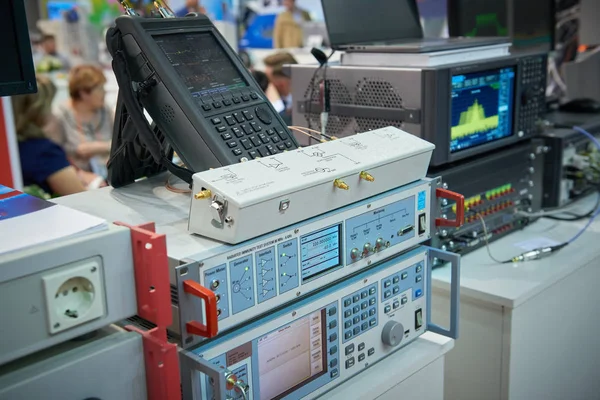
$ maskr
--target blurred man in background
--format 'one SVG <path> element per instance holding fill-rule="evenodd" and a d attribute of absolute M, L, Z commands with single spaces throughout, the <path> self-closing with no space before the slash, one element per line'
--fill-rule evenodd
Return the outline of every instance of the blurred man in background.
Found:
<path fill-rule="evenodd" d="M 298 64 L 292 54 L 285 52 L 281 52 L 269 56 L 264 59 L 265 69 L 265 73 L 269 79 L 270 83 L 276 88 L 280 98 L 280 102 L 271 100 L 275 108 L 280 114 L 284 120 L 289 125 L 291 125 L 292 113 L 292 99 L 291 95 L 292 91 L 291 84 L 291 78 L 284 73 L 284 65 L 293 64 Z"/>
<path fill-rule="evenodd" d="M 196 12 L 194 13 L 206 14 L 206 9 L 202 6 L 200 4 L 199 0 L 186 0 L 185 5 L 184 7 L 176 11 L 176 16 L 179 17 L 183 17 L 187 15 L 189 13 Z"/>
<path fill-rule="evenodd" d="M 273 40 L 274 48 L 296 48 L 303 47 L 303 34 L 302 23 L 307 22 L 311 20 L 310 15 L 307 11 L 301 9 L 296 6 L 295 0 L 284 0 L 283 4 L 286 9 L 277 16 L 275 23 L 273 34 Z"/>
<path fill-rule="evenodd" d="M 69 59 L 63 55 L 58 52 L 56 40 L 54 36 L 46 34 L 44 35 L 39 43 L 39 47 L 41 51 L 40 58 L 38 62 L 38 67 L 44 63 L 52 64 L 52 68 L 40 68 L 44 71 L 41 72 L 50 72 L 44 70 L 61 70 L 68 71 L 70 67 Z"/>

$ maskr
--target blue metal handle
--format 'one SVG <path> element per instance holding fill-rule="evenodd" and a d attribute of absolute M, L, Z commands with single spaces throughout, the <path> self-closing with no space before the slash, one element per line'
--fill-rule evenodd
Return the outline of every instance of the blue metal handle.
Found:
<path fill-rule="evenodd" d="M 427 315 L 427 329 L 432 332 L 446 336 L 456 340 L 459 335 L 459 312 L 460 290 L 460 255 L 433 248 L 429 248 L 429 263 L 427 277 L 428 290 Z M 435 258 L 450 263 L 451 267 L 450 296 L 450 328 L 447 329 L 431 322 L 431 303 L 432 291 L 431 278 L 433 267 L 433 262 Z"/>

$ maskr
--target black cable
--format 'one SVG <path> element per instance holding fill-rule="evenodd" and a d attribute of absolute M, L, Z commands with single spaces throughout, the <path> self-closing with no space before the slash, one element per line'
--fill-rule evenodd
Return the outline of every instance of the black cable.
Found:
<path fill-rule="evenodd" d="M 315 82 L 317 75 L 322 68 L 326 67 L 330 58 L 332 57 L 335 52 L 333 49 L 327 58 L 327 62 L 320 64 L 313 74 L 313 75 L 309 84 L 311 89 L 310 91 L 309 102 L 307 106 L 306 113 L 308 115 L 307 122 L 307 126 L 310 130 L 311 128 L 311 116 L 312 102 L 312 98 L 314 94 Z"/>
<path fill-rule="evenodd" d="M 596 209 L 600 206 L 600 192 L 599 190 L 596 202 L 594 206 L 591 210 L 584 214 L 578 214 L 571 212 L 565 212 L 566 215 L 570 215 L 572 217 L 568 218 L 563 217 L 549 216 L 545 217 L 545 218 L 553 220 L 564 221 L 577 221 L 585 219 L 591 217 Z"/>

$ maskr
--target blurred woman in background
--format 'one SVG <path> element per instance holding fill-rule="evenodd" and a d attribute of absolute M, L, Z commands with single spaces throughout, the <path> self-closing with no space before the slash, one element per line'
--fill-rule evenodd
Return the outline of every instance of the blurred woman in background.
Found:
<path fill-rule="evenodd" d="M 57 117 L 58 127 L 52 132 L 52 139 L 64 149 L 74 165 L 83 170 L 93 172 L 106 178 L 106 162 L 110 153 L 111 142 L 114 114 L 105 104 L 105 87 L 106 79 L 102 70 L 98 67 L 91 65 L 82 65 L 71 69 L 69 80 L 69 91 L 70 99 L 59 107 Z"/>
<path fill-rule="evenodd" d="M 66 195 L 81 192 L 86 190 L 75 168 L 71 166 L 63 149 L 48 139 L 44 130 L 52 115 L 51 113 L 52 101 L 56 93 L 56 87 L 48 78 L 41 76 L 37 78 L 38 93 L 11 97 L 19 148 L 24 186 L 37 186 L 48 194 L 59 195 Z"/>

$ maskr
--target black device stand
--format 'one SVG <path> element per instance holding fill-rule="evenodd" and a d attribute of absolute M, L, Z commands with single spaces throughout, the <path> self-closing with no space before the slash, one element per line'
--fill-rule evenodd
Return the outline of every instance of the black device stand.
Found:
<path fill-rule="evenodd" d="M 155 124 L 150 125 L 146 119 L 139 97 L 144 95 L 145 91 L 143 85 L 152 86 L 153 82 L 152 77 L 138 85 L 135 92 L 127 64 L 127 60 L 122 51 L 122 39 L 121 32 L 113 27 L 108 30 L 106 39 L 107 47 L 113 58 L 112 66 L 119 86 L 119 91 L 117 103 L 110 156 L 107 166 L 109 184 L 116 188 L 129 184 L 140 178 L 149 177 L 168 170 L 186 182 L 191 184 L 192 171 L 176 165 L 172 162 L 173 150 L 163 134 Z"/>

